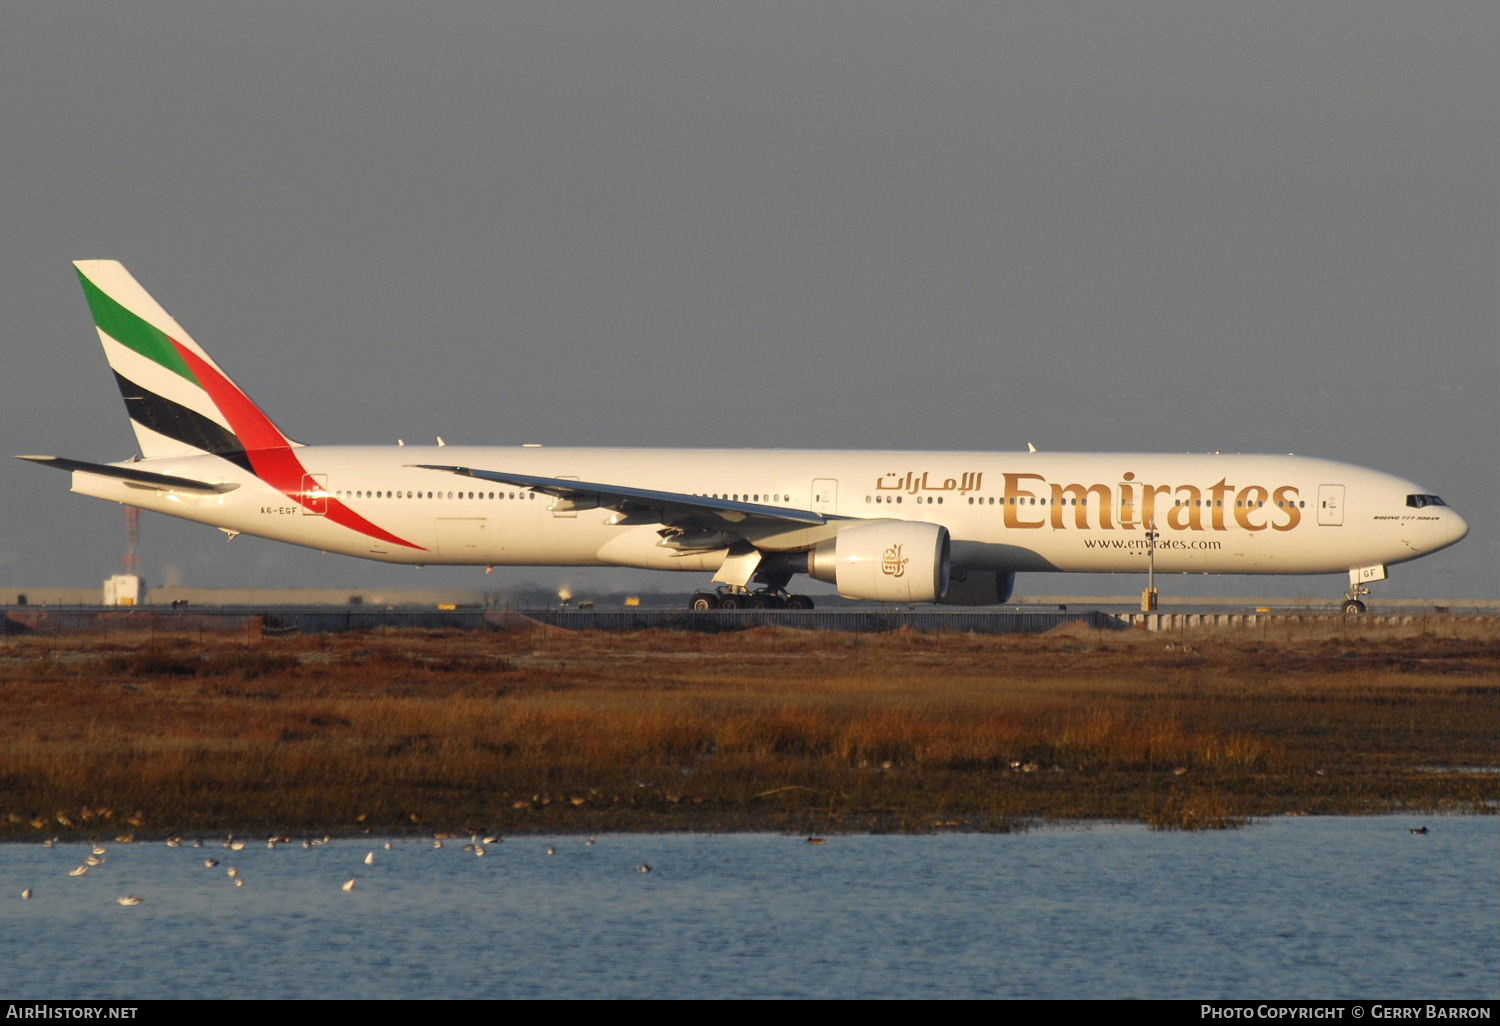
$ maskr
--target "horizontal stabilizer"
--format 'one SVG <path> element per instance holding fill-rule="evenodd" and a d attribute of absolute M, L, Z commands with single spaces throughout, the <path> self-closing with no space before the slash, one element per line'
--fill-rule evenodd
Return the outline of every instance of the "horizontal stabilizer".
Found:
<path fill-rule="evenodd" d="M 122 480 L 136 485 L 158 489 L 210 493 L 224 493 L 239 488 L 239 483 L 211 483 L 113 465 L 98 464 L 46 455 L 22 455 L 17 458 L 68 471 L 79 471 Z"/>

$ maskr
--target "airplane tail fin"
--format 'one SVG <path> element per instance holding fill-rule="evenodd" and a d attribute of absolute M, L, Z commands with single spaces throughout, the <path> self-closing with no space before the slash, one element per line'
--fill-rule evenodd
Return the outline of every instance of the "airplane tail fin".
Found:
<path fill-rule="evenodd" d="M 87 260 L 74 262 L 105 352 L 116 378 L 143 456 L 149 458 L 212 453 L 254 472 L 249 453 L 287 449 L 299 444 L 289 439 L 116 260 Z"/>

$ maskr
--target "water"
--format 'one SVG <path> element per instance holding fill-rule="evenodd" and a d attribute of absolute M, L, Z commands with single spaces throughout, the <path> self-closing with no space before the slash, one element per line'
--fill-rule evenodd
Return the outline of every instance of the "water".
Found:
<path fill-rule="evenodd" d="M 244 851 L 110 844 L 106 863 L 81 878 L 67 876 L 89 851 L 82 845 L 0 845 L 0 996 L 8 998 L 144 998 L 1153 997 L 1494 998 L 1500 957 L 1500 818 L 1284 818 L 1229 832 L 1156 833 L 1131 825 L 1044 829 L 1013 835 L 832 836 L 824 846 L 772 835 L 607 835 L 591 848 L 577 837 L 510 838 L 478 859 L 457 842 L 399 841 L 391 852 L 370 841 L 341 840 L 310 850 L 251 845 Z M 115 903 L 125 893 L 145 898 L 137 908 Z M 246 886 L 235 888 L 225 872 L 238 866 Z M 1432 827 L 1427 837 L 1407 832 L 1420 821 Z"/>

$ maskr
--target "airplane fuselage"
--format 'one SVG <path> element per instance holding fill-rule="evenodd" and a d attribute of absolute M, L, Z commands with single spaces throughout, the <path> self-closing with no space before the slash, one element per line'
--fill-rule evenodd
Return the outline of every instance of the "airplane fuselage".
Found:
<path fill-rule="evenodd" d="M 295 450 L 309 479 L 290 495 L 217 456 L 191 456 L 120 464 L 186 478 L 239 485 L 223 493 L 161 491 L 87 473 L 75 473 L 73 490 L 240 532 L 347 555 L 410 564 L 572 565 L 713 571 L 725 560 L 728 545 L 683 548 L 664 545 L 659 523 L 635 523 L 613 510 L 559 502 L 530 489 L 459 477 L 416 466 L 435 463 L 505 468 L 508 472 L 586 481 L 628 480 L 642 488 L 810 510 L 840 518 L 914 520 L 948 528 L 954 568 L 1005 571 L 1145 572 L 1149 560 L 1160 573 L 1316 574 L 1409 561 L 1459 540 L 1467 528 L 1447 506 L 1413 502 L 1427 492 L 1408 480 L 1343 463 L 1297 456 L 1088 453 L 879 452 L 828 450 L 702 450 L 514 447 L 369 447 L 303 446 Z M 805 548 L 817 529 L 792 527 L 756 542 L 767 551 Z M 380 533 L 340 524 L 326 514 L 329 503 L 341 504 Z"/>

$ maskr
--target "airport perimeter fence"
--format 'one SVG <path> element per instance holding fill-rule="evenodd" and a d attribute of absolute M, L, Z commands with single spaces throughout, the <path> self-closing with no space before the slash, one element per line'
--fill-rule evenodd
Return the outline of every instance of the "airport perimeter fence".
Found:
<path fill-rule="evenodd" d="M 1117 617 L 1097 611 L 1066 612 L 922 610 L 735 610 L 692 611 L 660 610 L 554 610 L 522 614 L 544 623 L 573 630 L 635 631 L 649 629 L 681 630 L 708 633 L 767 627 L 782 627 L 811 630 L 877 633 L 905 629 L 936 633 L 1042 633 L 1067 623 L 1080 623 L 1100 630 L 1120 627 Z"/>
<path fill-rule="evenodd" d="M 1349 619 L 1337 614 L 1245 614 L 1112 613 L 1097 610 L 1037 611 L 927 609 L 784 610 L 566 609 L 501 610 L 476 607 L 443 610 L 429 607 L 216 607 L 212 609 L 65 607 L 5 607 L 0 633 L 11 635 L 199 635 L 269 637 L 360 631 L 424 630 L 431 631 L 529 630 L 614 631 L 671 630 L 712 634 L 770 627 L 806 630 L 878 633 L 905 629 L 928 633 L 1044 633 L 1070 623 L 1097 630 L 1137 629 L 1161 633 L 1208 627 L 1244 629 L 1342 624 L 1353 627 L 1414 626 L 1439 622 L 1450 626 L 1471 619 L 1494 623 L 1495 616 L 1459 616 L 1367 615 Z"/>
<path fill-rule="evenodd" d="M 485 609 L 434 610 L 430 608 L 306 607 L 218 607 L 211 609 L 174 609 L 163 607 L 138 607 L 126 610 L 91 607 L 27 607 L 8 607 L 4 619 L 4 633 L 55 635 L 78 633 L 105 634 L 183 634 L 264 636 L 400 629 L 451 630 L 473 631 L 484 627 Z"/>
<path fill-rule="evenodd" d="M 183 634 L 264 636 L 392 630 L 520 631 L 552 629 L 618 631 L 665 630 L 716 633 L 768 627 L 874 633 L 905 629 L 936 633 L 1040 633 L 1070 622 L 1101 630 L 1122 627 L 1119 617 L 1098 611 L 1054 612 L 915 610 L 712 610 L 637 609 L 613 610 L 545 609 L 506 611 L 478 608 L 435 610 L 430 608 L 226 607 L 207 609 L 60 607 L 7 607 L 2 632 L 17 635 L 114 634 L 128 635 Z"/>

